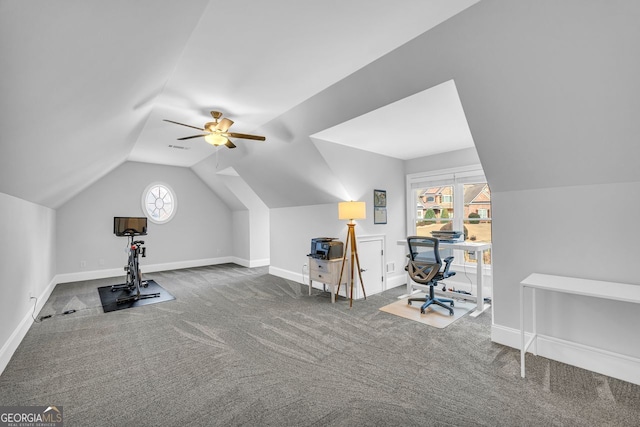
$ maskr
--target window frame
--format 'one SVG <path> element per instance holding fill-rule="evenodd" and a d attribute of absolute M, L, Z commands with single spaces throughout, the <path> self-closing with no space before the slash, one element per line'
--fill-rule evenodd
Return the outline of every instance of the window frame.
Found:
<path fill-rule="evenodd" d="M 487 182 L 483 169 L 480 165 L 471 165 L 469 166 L 451 168 L 408 174 L 406 176 L 406 193 L 407 213 L 406 224 L 407 236 L 413 235 L 417 234 L 416 223 L 418 219 L 414 207 L 415 202 L 414 191 L 419 188 L 443 186 L 449 185 L 453 187 L 453 205 L 454 215 L 452 219 L 452 229 L 457 230 L 464 230 L 464 215 L 455 215 L 455 212 L 464 212 L 464 197 L 456 197 L 456 194 L 464 194 L 464 184 Z M 465 262 L 459 262 L 465 259 L 462 250 L 454 250 L 454 263 L 463 266 L 475 266 L 475 263 Z M 492 269 L 492 264 L 484 264 L 484 269 L 486 273 L 490 274 Z"/>
<path fill-rule="evenodd" d="M 174 218 L 177 211 L 178 205 L 177 197 L 175 192 L 172 187 L 165 183 L 156 181 L 149 184 L 145 189 L 142 194 L 141 200 L 141 204 L 142 210 L 145 216 L 152 222 L 160 225 L 165 224 L 169 222 Z M 147 198 L 150 191 L 158 186 L 163 187 L 170 194 L 171 198 L 172 209 L 167 218 L 163 220 L 159 220 L 154 218 L 147 208 Z"/>

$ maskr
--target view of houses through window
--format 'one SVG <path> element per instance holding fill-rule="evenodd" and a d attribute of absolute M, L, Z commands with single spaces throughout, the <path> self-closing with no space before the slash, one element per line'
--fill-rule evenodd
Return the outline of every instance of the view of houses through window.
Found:
<path fill-rule="evenodd" d="M 470 183 L 454 183 L 450 185 L 442 185 L 424 186 L 413 189 L 416 205 L 415 223 L 416 235 L 431 236 L 431 231 L 444 230 L 464 231 L 465 241 L 486 242 L 491 242 L 491 195 L 490 190 L 486 182 L 472 182 Z M 476 263 L 472 253 L 465 252 L 465 262 Z M 491 256 L 490 251 L 485 251 L 484 264 L 491 264 Z"/>

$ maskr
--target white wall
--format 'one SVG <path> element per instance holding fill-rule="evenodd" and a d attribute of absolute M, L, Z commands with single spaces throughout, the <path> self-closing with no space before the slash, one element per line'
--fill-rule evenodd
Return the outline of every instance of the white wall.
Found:
<path fill-rule="evenodd" d="M 247 221 L 246 225 L 248 233 L 248 241 L 246 242 L 248 253 L 246 265 L 252 267 L 268 265 L 270 253 L 269 230 L 269 209 L 256 193 L 247 184 L 241 176 L 222 176 L 222 180 L 226 186 L 233 194 L 248 210 L 248 216 L 243 218 Z"/>
<path fill-rule="evenodd" d="M 475 147 L 470 148 L 454 151 L 408 160 L 404 164 L 406 174 L 411 174 L 458 167 L 477 165 L 481 164 Z"/>
<path fill-rule="evenodd" d="M 403 161 L 323 141 L 315 141 L 316 145 L 335 176 L 347 192 L 351 200 L 366 201 L 367 219 L 356 221 L 356 236 L 382 235 L 386 237 L 385 257 L 387 263 L 394 262 L 397 270 L 387 276 L 387 284 L 393 286 L 404 283 L 404 269 L 405 259 L 404 248 L 398 245 L 397 240 L 405 238 L 405 194 Z M 306 256 L 310 249 L 310 239 L 314 237 L 335 237 L 344 242 L 346 238 L 347 230 L 346 222 L 338 220 L 338 202 L 344 200 L 335 200 L 336 203 L 296 207 L 271 209 L 271 273 L 295 280 L 300 278 L 303 264 L 307 262 Z M 374 224 L 373 215 L 373 189 L 387 190 L 387 224 Z M 326 188 L 327 193 L 334 192 L 338 189 Z M 318 176 L 318 184 L 322 184 L 322 177 Z"/>
<path fill-rule="evenodd" d="M 38 306 L 36 312 L 41 308 L 53 288 L 52 282 L 55 272 L 55 253 L 56 235 L 55 230 L 56 212 L 51 209 L 4 194 L 0 193 L 0 296 L 0 366 L 0 372 L 3 371 L 10 358 L 32 323 L 31 315 L 35 301 L 30 299 L 30 295 L 38 297 Z"/>
<path fill-rule="evenodd" d="M 125 248 L 127 244 L 127 238 L 113 236 L 113 216 L 145 216 L 141 204 L 142 193 L 148 185 L 154 182 L 162 182 L 169 185 L 176 193 L 177 211 L 172 220 L 164 224 L 155 224 L 149 221 L 148 235 L 143 237 L 147 248 L 147 257 L 141 259 L 142 271 L 145 265 L 173 264 L 186 261 L 214 259 L 233 256 L 232 219 L 230 210 L 190 169 L 133 162 L 126 162 L 109 174 L 60 207 L 57 216 L 57 273 L 62 274 L 101 270 L 120 269 L 126 264 Z M 86 266 L 82 269 L 80 261 L 86 261 Z"/>
<path fill-rule="evenodd" d="M 346 235 L 346 226 L 336 218 L 338 213 L 337 204 L 314 205 L 288 208 L 277 208 L 271 209 L 271 260 L 270 273 L 294 280 L 299 280 L 303 270 L 303 265 L 307 264 L 307 255 L 310 251 L 310 240 L 315 237 L 335 237 L 344 242 Z"/>
<path fill-rule="evenodd" d="M 635 228 L 640 210 L 640 182 L 629 183 L 604 184 L 492 193 L 494 242 L 493 261 L 497 267 L 494 271 L 494 322 L 502 327 L 519 329 L 519 283 L 532 272 L 616 282 L 638 284 L 638 259 Z M 597 300 L 592 298 L 542 293 L 539 299 L 538 327 L 540 333 L 563 339 L 572 340 L 590 346 L 640 358 L 640 340 L 629 338 L 637 336 L 637 327 L 640 323 L 640 310 L 636 304 Z M 525 318 L 530 320 L 530 307 Z"/>
<path fill-rule="evenodd" d="M 233 235 L 232 239 L 233 255 L 237 262 L 243 265 L 248 265 L 250 261 L 250 228 L 249 211 L 247 210 L 232 211 L 232 219 Z"/>

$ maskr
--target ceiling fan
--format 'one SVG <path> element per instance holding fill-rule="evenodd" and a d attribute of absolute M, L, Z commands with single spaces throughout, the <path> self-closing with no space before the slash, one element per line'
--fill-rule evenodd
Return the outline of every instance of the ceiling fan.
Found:
<path fill-rule="evenodd" d="M 215 146 L 225 145 L 229 148 L 236 148 L 236 145 L 232 143 L 229 137 L 262 141 L 267 139 L 263 136 L 228 132 L 228 130 L 234 122 L 231 120 L 226 118 L 222 118 L 222 113 L 218 111 L 211 111 L 210 113 L 215 121 L 205 123 L 203 128 L 201 128 L 177 122 L 171 120 L 163 119 L 164 121 L 196 129 L 207 133 L 179 138 L 177 140 L 183 140 L 201 137 L 204 137 L 206 142 Z"/>

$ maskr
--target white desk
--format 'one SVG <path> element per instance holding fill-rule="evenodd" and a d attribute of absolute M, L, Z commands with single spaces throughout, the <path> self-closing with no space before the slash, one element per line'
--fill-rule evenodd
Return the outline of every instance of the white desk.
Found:
<path fill-rule="evenodd" d="M 635 285 L 559 276 L 534 273 L 523 280 L 520 284 L 520 318 L 521 352 L 521 377 L 525 378 L 525 355 L 528 348 L 534 343 L 533 354 L 537 356 L 536 304 L 536 289 L 614 300 L 636 303 L 640 303 L 640 285 Z M 532 336 L 525 346 L 524 316 L 524 291 L 526 287 L 532 288 Z"/>
<path fill-rule="evenodd" d="M 477 267 L 477 288 L 476 295 L 470 295 L 454 292 L 445 291 L 434 289 L 437 294 L 453 298 L 459 298 L 476 302 L 476 310 L 469 315 L 472 317 L 476 317 L 491 307 L 484 302 L 483 291 L 483 252 L 487 250 L 491 249 L 491 243 L 485 242 L 465 242 L 451 243 L 439 242 L 439 247 L 443 249 L 457 249 L 475 253 Z M 415 285 L 407 274 L 407 294 L 410 295 L 414 292 L 413 289 Z M 407 240 L 399 240 L 397 244 L 407 246 Z"/>

